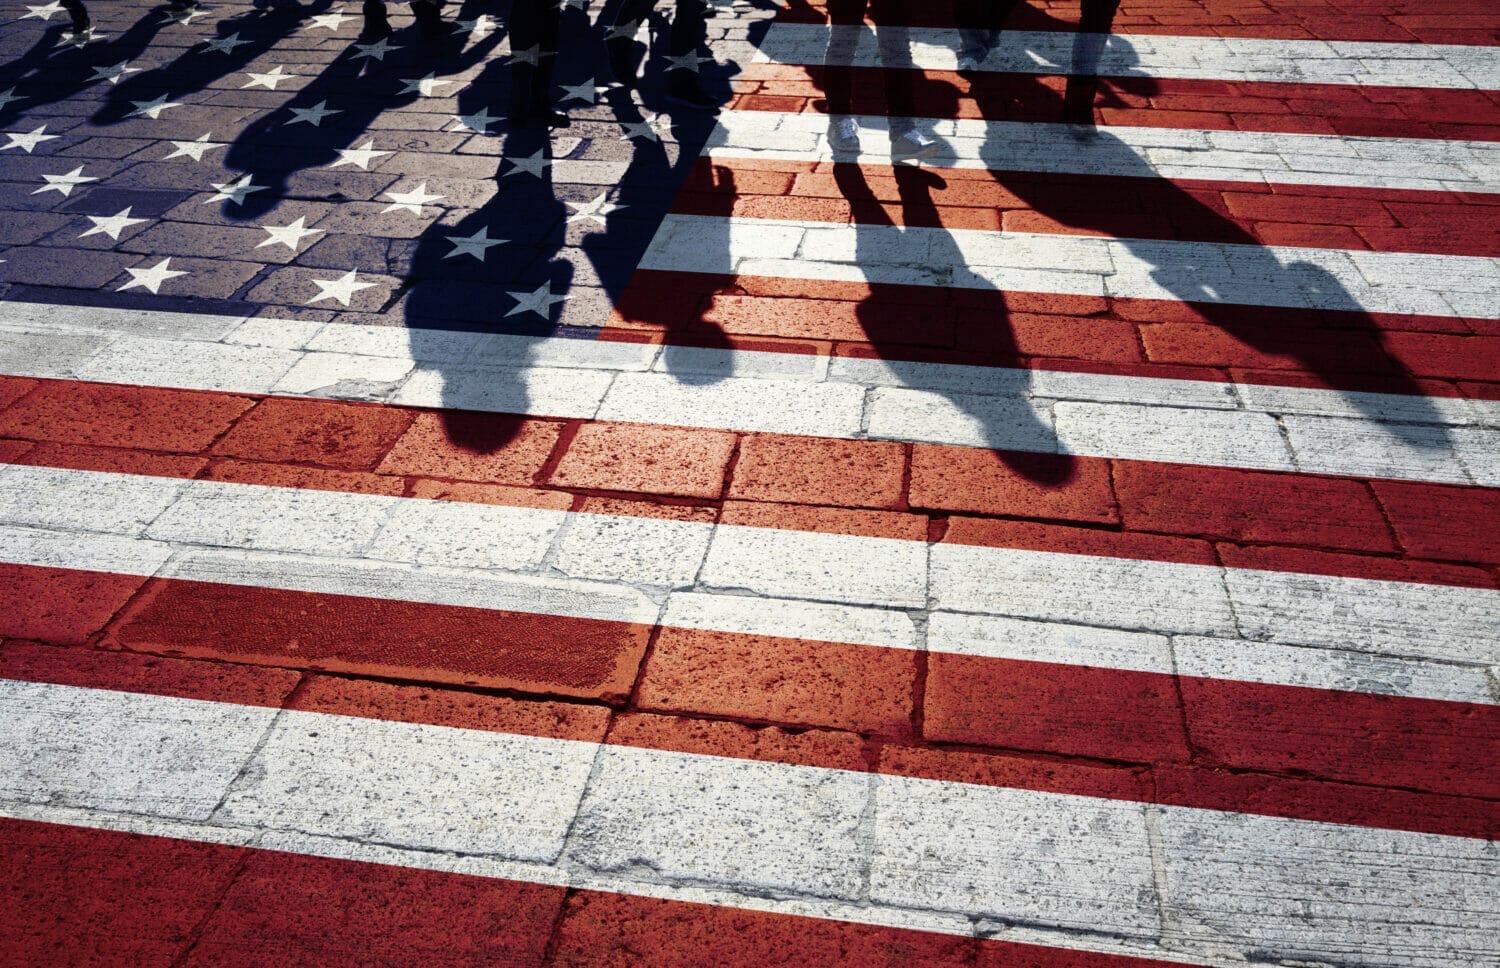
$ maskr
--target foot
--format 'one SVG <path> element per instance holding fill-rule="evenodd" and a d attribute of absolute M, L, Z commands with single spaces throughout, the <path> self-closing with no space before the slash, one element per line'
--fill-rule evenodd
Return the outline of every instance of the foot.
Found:
<path fill-rule="evenodd" d="M 371 40 L 378 40 L 391 36 L 392 30 L 387 15 L 385 5 L 377 0 L 366 0 L 363 6 L 364 25 L 361 33 L 362 37 Z"/>
<path fill-rule="evenodd" d="M 696 76 L 692 72 L 684 70 L 671 71 L 665 95 L 666 101 L 685 107 L 699 110 L 712 111 L 718 108 L 718 102 L 703 89 Z"/>
<path fill-rule="evenodd" d="M 439 43 L 446 39 L 449 29 L 440 16 L 438 4 L 419 0 L 415 0 L 409 4 L 418 27 L 421 39 L 427 43 Z"/>
<path fill-rule="evenodd" d="M 1066 88 L 1061 120 L 1067 125 L 1094 125 L 1093 108 L 1094 88 L 1090 85 L 1082 83 L 1072 83 Z"/>
<path fill-rule="evenodd" d="M 615 80 L 628 90 L 636 85 L 636 68 L 634 56 L 635 41 L 625 38 L 616 38 L 605 41 L 608 67 Z"/>
<path fill-rule="evenodd" d="M 834 118 L 830 123 L 828 137 L 830 146 L 835 153 L 846 154 L 857 154 L 860 150 L 859 128 L 857 123 L 852 117 Z"/>
<path fill-rule="evenodd" d="M 940 149 L 940 143 L 916 130 L 910 130 L 893 136 L 891 142 L 891 157 L 893 162 L 918 161 L 933 157 Z"/>

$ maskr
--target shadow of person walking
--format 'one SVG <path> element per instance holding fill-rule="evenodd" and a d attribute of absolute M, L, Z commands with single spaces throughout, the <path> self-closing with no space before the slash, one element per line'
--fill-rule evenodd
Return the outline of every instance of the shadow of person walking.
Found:
<path fill-rule="evenodd" d="M 1112 69 L 1129 69 L 1128 45 L 1109 35 L 1118 0 L 1083 0 L 1080 28 L 1073 36 L 1069 70 L 1060 104 L 1052 87 L 1035 87 L 1040 104 L 1021 108 L 1032 117 L 1042 105 L 1064 124 L 1031 124 L 1031 140 L 1017 139 L 1018 124 L 989 124 L 978 156 L 995 180 L 1036 214 L 1059 225 L 1105 239 L 1115 269 L 1105 280 L 1105 293 L 1129 291 L 1135 299 L 1169 300 L 1181 304 L 1197 321 L 1251 349 L 1258 357 L 1284 359 L 1316 384 L 1353 391 L 1366 377 L 1375 379 L 1383 395 L 1400 395 L 1399 422 L 1385 424 L 1390 432 L 1421 451 L 1446 448 L 1447 432 L 1429 425 L 1442 423 L 1417 379 L 1383 346 L 1387 333 L 1367 307 L 1374 294 L 1344 250 L 1269 246 L 1240 224 L 1204 202 L 1173 178 L 1163 177 L 1143 151 L 1096 122 L 1094 104 L 1100 95 L 1100 59 L 1108 44 Z M 992 87 L 976 83 L 971 90 L 981 119 L 999 119 L 1016 110 Z M 1396 405 L 1351 391 L 1346 396 L 1372 418 L 1389 420 Z M 1091 202 L 1037 172 L 1073 177 L 1094 190 Z M 1174 229 L 1142 238 L 1142 212 L 1166 217 Z M 1113 204 L 1101 198 L 1100 188 L 1134 202 Z M 1151 82 L 1134 79 L 1133 90 L 1149 93 Z"/>

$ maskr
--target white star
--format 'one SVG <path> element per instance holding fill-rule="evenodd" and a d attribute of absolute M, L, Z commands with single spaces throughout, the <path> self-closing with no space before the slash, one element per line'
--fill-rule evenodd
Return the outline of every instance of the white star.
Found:
<path fill-rule="evenodd" d="M 510 240 L 487 237 L 487 227 L 482 227 L 474 235 L 467 237 L 453 235 L 447 236 L 447 240 L 455 247 L 445 258 L 454 258 L 464 255 L 470 255 L 483 262 L 489 247 L 505 243 Z"/>
<path fill-rule="evenodd" d="M 24 96 L 14 94 L 15 87 L 13 86 L 4 91 L 0 91 L 0 108 L 3 108 L 11 102 L 16 101 L 25 100 Z"/>
<path fill-rule="evenodd" d="M 0 147 L 0 151 L 7 150 L 11 148 L 20 148 L 30 155 L 39 143 L 46 140 L 53 140 L 61 136 L 49 135 L 45 134 L 46 125 L 42 124 L 28 133 L 20 134 L 9 132 L 3 132 L 10 140 L 8 144 Z"/>
<path fill-rule="evenodd" d="M 340 110 L 326 108 L 327 101 L 323 100 L 311 108 L 288 107 L 295 116 L 292 120 L 285 122 L 284 126 L 304 122 L 309 123 L 316 127 L 320 127 L 323 119 L 333 114 L 344 113 Z"/>
<path fill-rule="evenodd" d="M 345 275 L 333 280 L 312 280 L 320 289 L 320 294 L 308 300 L 307 305 L 326 299 L 335 299 L 345 306 L 350 305 L 350 299 L 355 292 L 374 287 L 374 283 L 358 282 L 356 270 L 351 269 Z"/>
<path fill-rule="evenodd" d="M 670 65 L 669 70 L 684 69 L 697 73 L 702 63 L 713 62 L 711 57 L 701 56 L 694 51 L 683 55 L 674 56 L 668 55 L 666 59 Z"/>
<path fill-rule="evenodd" d="M 373 140 L 367 140 L 364 145 L 351 149 L 337 149 L 341 158 L 326 167 L 332 168 L 347 164 L 354 165 L 363 170 L 368 170 L 369 163 L 376 157 L 394 153 L 392 152 L 373 149 Z"/>
<path fill-rule="evenodd" d="M 535 313 L 550 320 L 552 305 L 566 300 L 568 295 L 553 295 L 549 283 L 545 283 L 533 292 L 507 292 L 511 297 L 517 300 L 517 305 L 506 313 L 506 317 L 526 312 Z"/>
<path fill-rule="evenodd" d="M 299 246 L 301 239 L 308 235 L 321 233 L 325 230 L 315 229 L 309 229 L 305 227 L 305 217 L 299 217 L 291 223 L 285 226 L 260 225 L 270 236 L 255 247 L 258 248 L 278 244 L 285 245 L 295 253 Z"/>
<path fill-rule="evenodd" d="M 57 191 L 65 196 L 70 196 L 73 188 L 83 183 L 100 179 L 96 177 L 82 175 L 83 167 L 81 165 L 70 172 L 62 175 L 49 175 L 45 174 L 41 177 L 48 183 L 30 194 L 38 194 L 49 191 Z"/>
<path fill-rule="evenodd" d="M 247 45 L 252 42 L 239 39 L 240 34 L 237 32 L 224 37 L 208 40 L 204 42 L 207 48 L 214 51 L 227 54 L 232 53 L 235 46 Z"/>
<path fill-rule="evenodd" d="M 117 84 L 120 78 L 126 74 L 140 71 L 141 69 L 128 67 L 128 61 L 123 61 L 111 66 L 93 68 L 95 74 L 87 81 L 106 80 L 112 85 Z"/>
<path fill-rule="evenodd" d="M 595 103 L 597 94 L 600 89 L 596 86 L 594 78 L 588 78 L 582 83 L 575 85 L 561 85 L 562 95 L 560 101 L 565 102 L 571 100 L 581 100 L 590 104 Z"/>
<path fill-rule="evenodd" d="M 175 149 L 162 160 L 167 160 L 178 157 L 188 157 L 197 162 L 202 162 L 203 152 L 221 147 L 226 147 L 226 143 L 213 143 L 208 140 L 212 132 L 208 132 L 193 141 L 171 141 Z"/>
<path fill-rule="evenodd" d="M 541 178 L 546 177 L 545 172 L 553 163 L 551 158 L 544 157 L 544 153 L 541 149 L 532 155 L 525 157 L 512 157 L 505 159 L 514 167 L 505 175 L 507 176 L 522 172 Z"/>
<path fill-rule="evenodd" d="M 133 277 L 131 281 L 120 287 L 115 291 L 122 291 L 139 286 L 147 289 L 153 294 L 158 294 L 160 286 L 168 279 L 189 274 L 187 271 L 169 270 L 170 257 L 164 259 L 155 266 L 148 269 L 129 268 L 125 270 Z"/>
<path fill-rule="evenodd" d="M 660 136 L 653 119 L 640 122 L 623 122 L 622 125 L 626 132 L 619 140 L 629 140 L 637 138 L 643 138 L 650 141 L 660 141 Z"/>
<path fill-rule="evenodd" d="M 608 28 L 605 39 L 634 39 L 640 27 L 640 21 L 628 21 Z"/>
<path fill-rule="evenodd" d="M 391 45 L 388 38 L 382 38 L 371 44 L 361 44 L 357 43 L 353 45 L 359 52 L 354 54 L 352 59 L 371 58 L 382 61 L 385 55 L 393 50 L 401 49 L 399 45 Z"/>
<path fill-rule="evenodd" d="M 539 44 L 519 51 L 512 51 L 511 56 L 515 62 L 536 66 L 540 64 L 542 58 L 555 56 L 555 52 L 542 50 Z"/>
<path fill-rule="evenodd" d="M 624 207 L 616 205 L 607 201 L 607 192 L 602 192 L 589 203 L 565 202 L 574 209 L 574 214 L 567 218 L 568 222 L 584 220 L 590 220 L 602 225 L 607 225 L 606 219 L 608 215 Z"/>
<path fill-rule="evenodd" d="M 473 20 L 463 21 L 455 21 L 454 27 L 461 33 L 471 33 L 476 38 L 482 38 L 493 32 L 498 26 L 497 22 L 487 14 L 482 14 Z"/>
<path fill-rule="evenodd" d="M 106 234 L 113 240 L 118 240 L 121 232 L 130 225 L 146 222 L 150 220 L 130 217 L 131 207 L 128 206 L 115 215 L 107 217 L 95 216 L 85 216 L 94 223 L 93 227 L 80 234 L 77 238 L 83 238 L 98 234 Z"/>
<path fill-rule="evenodd" d="M 89 44 L 103 42 L 110 34 L 99 32 L 92 28 L 78 33 L 66 33 L 58 39 L 54 46 L 58 48 L 67 47 L 81 48 Z"/>
<path fill-rule="evenodd" d="M 324 28 L 337 32 L 345 20 L 350 19 L 350 15 L 343 13 L 343 6 L 332 13 L 310 17 L 304 29 L 310 30 Z"/>
<path fill-rule="evenodd" d="M 17 19 L 27 19 L 36 18 L 45 20 L 49 20 L 56 14 L 62 11 L 63 7 L 59 2 L 53 2 L 48 4 L 39 6 L 27 6 L 28 13 Z"/>
<path fill-rule="evenodd" d="M 412 93 L 414 92 L 426 97 L 434 96 L 438 88 L 455 83 L 451 81 L 435 79 L 435 72 L 430 72 L 425 77 L 414 79 L 401 79 L 404 86 L 398 94 Z"/>
<path fill-rule="evenodd" d="M 207 11 L 194 8 L 187 8 L 180 10 L 173 10 L 165 12 L 162 23 L 175 23 L 187 25 L 200 16 L 206 15 Z"/>
<path fill-rule="evenodd" d="M 283 65 L 277 65 L 272 71 L 263 73 L 251 72 L 245 72 L 251 80 L 242 85 L 242 89 L 258 86 L 274 91 L 282 80 L 294 79 L 298 76 L 285 74 L 285 69 Z"/>
<path fill-rule="evenodd" d="M 251 181 L 252 175 L 246 174 L 235 182 L 222 184 L 213 183 L 212 187 L 216 190 L 216 194 L 204 202 L 208 204 L 220 200 L 227 200 L 232 204 L 241 205 L 248 194 L 265 190 L 267 186 L 254 185 Z"/>
<path fill-rule="evenodd" d="M 499 119 L 490 116 L 486 106 L 476 113 L 468 115 L 457 115 L 452 117 L 458 128 L 448 129 L 455 130 L 463 129 L 477 132 L 483 134 L 487 134 L 487 127 Z"/>
<path fill-rule="evenodd" d="M 380 212 L 383 213 L 399 210 L 406 210 L 420 217 L 422 213 L 422 205 L 443 198 L 443 195 L 426 195 L 427 182 L 423 182 L 415 189 L 409 192 L 401 193 L 390 191 L 383 193 L 394 201 Z"/>
<path fill-rule="evenodd" d="M 180 106 L 182 102 L 170 102 L 167 95 L 162 95 L 152 101 L 142 102 L 130 102 L 136 107 L 128 113 L 126 117 L 148 117 L 152 119 L 158 119 L 162 111 L 171 107 Z"/>

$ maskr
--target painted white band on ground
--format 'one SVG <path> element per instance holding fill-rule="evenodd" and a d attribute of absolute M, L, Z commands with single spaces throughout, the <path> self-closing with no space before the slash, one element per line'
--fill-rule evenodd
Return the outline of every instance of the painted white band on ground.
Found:
<path fill-rule="evenodd" d="M 819 357 L 814 355 L 698 348 L 388 327 L 0 302 L 0 374 L 245 393 L 332 397 L 415 406 L 596 419 L 852 439 L 873 438 L 1088 456 L 1500 486 L 1500 405 L 1496 402 L 1078 373 Z"/>
<path fill-rule="evenodd" d="M 1500 192 L 1500 144 L 1489 142 L 1111 125 L 1092 129 L 1053 123 L 917 118 L 916 126 L 940 140 L 943 148 L 923 165 L 1008 171 L 1396 189 Z M 704 148 L 705 156 L 805 162 L 864 161 L 888 164 L 888 118 L 862 115 L 855 118 L 866 132 L 861 154 L 834 152 L 828 141 L 829 118 L 824 114 L 725 110 Z"/>
<path fill-rule="evenodd" d="M 331 837 L 464 857 L 522 862 L 632 879 L 1000 920 L 1168 945 L 1194 953 L 1340 963 L 1464 965 L 1482 961 L 1500 928 L 1500 874 L 1492 846 L 1483 840 L 1424 834 L 637 748 L 35 683 L 0 680 L 6 715 L 0 722 L 0 799 L 61 808 L 114 811 L 296 836 Z"/>
<path fill-rule="evenodd" d="M 647 269 L 838 282 L 1044 293 L 1392 314 L 1500 318 L 1500 259 L 1481 257 L 940 228 L 676 214 L 666 215 L 640 265 Z"/>
<path fill-rule="evenodd" d="M 1150 633 L 1200 635 L 1483 666 L 1494 663 L 1495 630 L 1500 629 L 1500 591 L 1484 589 L 1039 551 L 644 518 L 632 518 L 208 481 L 188 481 L 22 465 L 0 465 L 0 559 L 17 564 L 145 574 L 222 583 L 643 623 L 655 622 L 669 593 L 690 591 L 735 596 L 718 609 L 711 626 L 728 632 L 764 628 L 763 621 L 743 614 L 759 602 L 785 600 L 1009 617 Z M 801 637 L 843 642 L 840 612 L 803 611 Z M 985 650 L 982 622 L 945 639 L 945 649 Z M 1119 643 L 1098 641 L 1077 651 L 1107 653 Z M 1317 663 L 1317 655 L 1299 653 L 1288 661 Z M 902 648 L 910 633 L 892 642 L 873 642 Z M 1156 646 L 1136 641 L 1137 656 Z"/>
<path fill-rule="evenodd" d="M 1048 74 L 1090 73 L 1110 77 L 1141 77 L 1261 83 L 1297 83 L 1483 90 L 1500 88 L 1500 48 L 1454 45 L 1128 34 L 1093 35 L 1059 32 L 1006 30 L 978 71 Z M 873 29 L 867 26 L 791 23 L 775 21 L 758 45 L 756 61 L 793 65 L 824 65 L 831 39 L 837 40 L 832 63 L 865 68 L 882 67 Z M 905 66 L 934 71 L 956 71 L 960 40 L 957 28 L 905 28 L 910 57 Z M 1074 47 L 1098 51 L 1094 60 L 1074 58 Z"/>

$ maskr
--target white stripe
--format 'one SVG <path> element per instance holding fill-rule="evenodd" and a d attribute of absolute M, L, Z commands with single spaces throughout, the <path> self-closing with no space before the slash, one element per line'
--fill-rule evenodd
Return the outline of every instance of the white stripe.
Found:
<path fill-rule="evenodd" d="M 1500 51 L 1493 47 L 1408 43 L 1352 42 L 1116 33 L 1107 35 L 1007 30 L 979 71 L 1054 74 L 1089 73 L 1112 77 L 1145 77 L 1263 83 L 1301 83 L 1453 89 L 1500 89 Z M 872 28 L 863 26 L 789 23 L 777 20 L 759 43 L 756 61 L 801 65 L 843 64 L 870 68 L 882 66 Z M 909 66 L 932 71 L 956 71 L 960 39 L 956 28 L 912 28 L 905 28 L 910 50 Z M 831 36 L 837 40 L 834 58 L 826 58 Z M 1074 50 L 1098 52 L 1092 58 L 1074 56 Z"/>
<path fill-rule="evenodd" d="M 843 609 L 805 609 L 777 620 L 744 613 L 792 601 L 1013 617 L 1134 631 L 1246 639 L 1479 666 L 1492 663 L 1500 615 L 1500 591 L 1050 552 L 654 519 L 626 519 L 639 543 L 627 575 L 620 574 L 617 543 L 592 539 L 616 520 L 602 516 L 194 480 L 148 526 L 136 523 L 150 500 L 131 475 L 0 464 L 0 559 L 20 564 L 153 574 L 192 580 L 651 624 L 670 593 L 693 591 L 733 597 L 712 609 L 690 599 L 667 613 L 689 625 L 758 634 L 793 629 L 803 638 L 909 647 L 913 641 L 893 615 L 850 624 Z M 489 549 L 480 567 L 459 568 L 431 565 L 450 549 L 455 529 L 474 547 Z M 561 577 L 534 548 L 541 533 L 554 545 L 569 547 L 568 577 Z M 949 633 L 938 648 L 988 654 L 982 630 L 970 644 Z M 135 556 L 122 550 L 116 534 L 139 538 L 146 546 Z M 403 540 L 388 543 L 379 537 L 394 522 L 403 522 Z M 1116 646 L 1096 639 L 1087 648 L 1105 658 Z M 88 508 L 117 508 L 91 525 Z M 72 531 L 41 531 L 63 520 Z M 1310 650 L 1295 661 L 1316 662 L 1318 653 Z M 96 551 L 90 529 L 107 539 Z M 1069 653 L 1062 639 L 1047 648 Z M 156 572 L 168 547 L 173 556 Z M 697 549 L 685 563 L 683 546 Z M 699 576 L 684 583 L 685 569 Z"/>
<path fill-rule="evenodd" d="M 1226 181 L 1259 184 L 1302 184 L 1374 188 L 1500 192 L 1500 145 L 1492 142 L 1110 125 L 1084 132 L 1075 126 L 1051 123 L 918 118 L 916 124 L 942 141 L 942 151 L 923 164 L 972 169 Z M 824 114 L 724 110 L 703 151 L 709 157 L 811 162 L 854 161 L 853 155 L 833 152 L 827 140 L 829 119 Z M 889 163 L 886 141 L 888 118 L 859 115 L 864 159 L 874 164 Z"/>
<path fill-rule="evenodd" d="M 0 745 L 0 797 L 25 803 L 128 811 L 158 817 L 513 860 L 649 883 L 682 880 L 714 889 L 855 902 L 1111 935 L 1214 957 L 1459 965 L 1479 962 L 1500 925 L 1500 880 L 1492 847 L 1482 839 L 1449 837 L 1041 792 L 293 711 L 243 710 L 217 703 L 23 682 L 4 682 L 7 742 Z"/>
<path fill-rule="evenodd" d="M 1013 290 L 1078 295 L 1423 315 L 1500 317 L 1500 260 L 1481 257 L 1138 239 L 1019 232 L 671 214 L 665 217 L 640 264 L 647 269 L 826 281 L 1002 291 Z"/>
<path fill-rule="evenodd" d="M 1500 405 L 1492 401 L 1331 391 L 1126 376 L 819 357 L 812 355 L 613 344 L 581 339 L 496 336 L 330 323 L 292 349 L 236 342 L 239 327 L 261 329 L 264 321 L 165 313 L 149 317 L 110 309 L 0 302 L 0 374 L 192 389 L 360 399 L 376 402 L 854 439 L 873 438 L 1103 457 L 1464 483 L 1494 483 L 1494 454 L 1500 451 Z M 309 355 L 338 358 L 337 372 L 369 372 L 400 360 L 408 376 L 383 385 L 354 381 L 288 390 L 281 379 Z M 1327 415 L 1359 419 L 1300 421 L 1287 414 Z"/>

